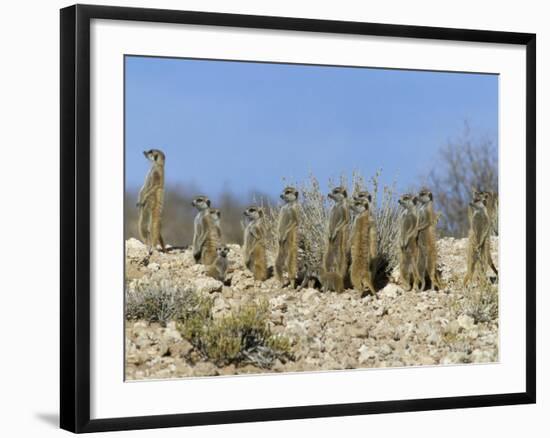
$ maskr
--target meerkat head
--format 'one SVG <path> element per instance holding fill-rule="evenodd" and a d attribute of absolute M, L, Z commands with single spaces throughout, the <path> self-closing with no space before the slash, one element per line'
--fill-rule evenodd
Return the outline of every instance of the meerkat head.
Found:
<path fill-rule="evenodd" d="M 217 208 L 209 208 L 208 210 L 208 214 L 213 217 L 215 221 L 219 222 L 221 217 L 221 211 Z"/>
<path fill-rule="evenodd" d="M 328 197 L 336 202 L 338 202 L 342 201 L 347 198 L 347 191 L 344 187 L 340 186 L 332 189 L 330 193 L 329 192 Z"/>
<path fill-rule="evenodd" d="M 485 191 L 475 187 L 472 187 L 472 200 L 483 199 L 488 199 L 493 193 L 489 191 Z"/>
<path fill-rule="evenodd" d="M 416 206 L 418 199 L 417 197 L 411 194 L 403 194 L 398 201 L 398 202 L 402 208 L 406 209 L 410 209 Z"/>
<path fill-rule="evenodd" d="M 478 197 L 472 200 L 469 204 L 474 210 L 481 210 L 485 209 L 487 204 L 487 200 L 482 196 L 478 196 Z"/>
<path fill-rule="evenodd" d="M 351 202 L 350 207 L 353 212 L 358 215 L 366 211 L 368 211 L 369 207 L 369 201 L 366 199 L 359 199 L 354 197 L 353 201 Z"/>
<path fill-rule="evenodd" d="M 146 158 L 153 163 L 162 165 L 165 161 L 165 155 L 161 150 L 155 149 L 150 149 L 152 150 L 144 151 L 143 153 Z"/>
<path fill-rule="evenodd" d="M 357 191 L 353 196 L 353 200 L 367 200 L 370 204 L 372 201 L 372 195 L 367 191 Z"/>
<path fill-rule="evenodd" d="M 287 186 L 279 197 L 287 203 L 293 202 L 297 200 L 299 192 L 293 187 L 289 186 Z"/>
<path fill-rule="evenodd" d="M 200 211 L 206 210 L 206 209 L 210 207 L 211 203 L 208 197 L 203 195 L 198 195 L 200 196 L 195 196 L 192 201 L 192 205 Z"/>
<path fill-rule="evenodd" d="M 244 214 L 246 218 L 252 221 L 262 218 L 264 215 L 263 209 L 260 207 L 255 206 L 251 206 L 245 210 L 243 214 Z"/>
<path fill-rule="evenodd" d="M 422 188 L 418 194 L 418 199 L 420 203 L 425 204 L 426 204 L 433 201 L 433 197 L 432 192 L 428 189 L 426 188 Z"/>
<path fill-rule="evenodd" d="M 220 246 L 216 248 L 216 252 L 219 257 L 221 257 L 226 258 L 230 250 L 229 247 L 225 246 Z"/>

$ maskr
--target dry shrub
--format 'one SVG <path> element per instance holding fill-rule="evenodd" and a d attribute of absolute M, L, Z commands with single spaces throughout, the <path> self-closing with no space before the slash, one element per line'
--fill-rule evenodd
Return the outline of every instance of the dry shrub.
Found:
<path fill-rule="evenodd" d="M 133 290 L 126 289 L 126 296 L 125 315 L 127 320 L 145 320 L 151 322 L 158 322 L 164 325 L 170 321 L 183 321 L 188 319 L 190 315 L 205 309 L 209 312 L 212 306 L 211 300 L 199 296 L 192 289 L 183 289 L 172 285 L 166 281 L 158 281 L 143 285 L 140 284 Z"/>
<path fill-rule="evenodd" d="M 206 358 L 219 366 L 248 363 L 263 368 L 269 368 L 277 358 L 282 361 L 292 358 L 290 343 L 287 337 L 271 334 L 268 321 L 269 309 L 266 301 L 258 303 L 250 303 L 226 316 L 219 319 L 212 319 L 210 311 L 200 311 L 177 326 L 183 337 L 187 338 Z"/>
<path fill-rule="evenodd" d="M 481 138 L 475 138 L 472 134 L 467 123 L 465 123 L 464 132 L 455 140 L 451 140 L 440 149 L 436 167 L 429 173 L 427 184 L 431 187 L 436 208 L 441 210 L 443 215 L 438 227 L 444 236 L 463 237 L 467 235 L 469 225 L 467 211 L 471 196 L 472 187 L 487 191 L 498 193 L 498 146 L 489 139 Z"/>
<path fill-rule="evenodd" d="M 473 318 L 476 324 L 493 322 L 498 320 L 498 286 L 487 283 L 476 287 L 468 287 L 464 289 L 464 297 L 456 303 L 456 310 L 457 314 L 465 314 Z"/>

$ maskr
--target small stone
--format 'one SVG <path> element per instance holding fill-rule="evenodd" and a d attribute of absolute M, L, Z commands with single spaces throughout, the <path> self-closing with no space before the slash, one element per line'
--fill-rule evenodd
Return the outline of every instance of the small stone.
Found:
<path fill-rule="evenodd" d="M 154 263 L 149 263 L 147 267 L 150 270 L 154 272 L 160 270 L 160 265 L 157 263 L 152 262 Z"/>
<path fill-rule="evenodd" d="M 223 287 L 223 282 L 219 281 L 212 278 L 195 278 L 194 281 L 194 288 L 200 295 L 200 293 L 204 294 L 216 292 L 220 292 Z"/>
<path fill-rule="evenodd" d="M 370 359 L 375 358 L 376 356 L 375 352 L 365 345 L 363 345 L 358 349 L 359 355 L 359 362 L 361 363 L 365 363 Z"/>
<path fill-rule="evenodd" d="M 467 315 L 463 314 L 457 318 L 457 321 L 460 327 L 466 330 L 468 330 L 472 329 L 475 325 L 475 320 L 471 317 Z"/>

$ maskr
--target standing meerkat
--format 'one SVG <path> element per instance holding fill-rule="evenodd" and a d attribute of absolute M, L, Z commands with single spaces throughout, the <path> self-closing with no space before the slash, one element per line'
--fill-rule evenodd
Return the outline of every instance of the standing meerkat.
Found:
<path fill-rule="evenodd" d="M 323 260 L 323 267 L 326 272 L 337 272 L 343 279 L 347 272 L 347 252 L 349 231 L 350 215 L 349 208 L 347 204 L 347 190 L 343 187 L 335 187 L 327 196 L 335 202 L 329 213 L 325 252 Z"/>
<path fill-rule="evenodd" d="M 410 194 L 404 194 L 398 201 L 402 209 L 400 220 L 400 236 L 399 240 L 400 248 L 400 279 L 405 290 L 409 291 L 414 287 L 416 288 L 421 281 L 418 269 L 418 255 L 419 253 L 417 241 L 418 233 L 417 198 Z"/>
<path fill-rule="evenodd" d="M 491 224 L 489 215 L 486 208 L 487 203 L 486 199 L 479 198 L 473 200 L 469 205 L 470 209 L 470 227 L 468 239 L 467 260 L 467 272 L 464 279 L 464 286 L 468 285 L 474 275 L 477 267 L 480 279 L 485 280 L 488 262 L 487 251 L 489 244 L 488 238 L 491 230 Z"/>
<path fill-rule="evenodd" d="M 220 246 L 216 248 L 216 258 L 212 263 L 207 266 L 207 274 L 212 277 L 220 281 L 224 282 L 228 265 L 228 261 L 227 256 L 230 250 L 227 246 Z"/>
<path fill-rule="evenodd" d="M 297 262 L 299 214 L 298 209 L 298 191 L 292 187 L 286 187 L 280 197 L 285 203 L 280 209 L 278 221 L 278 249 L 275 264 L 275 274 L 278 281 L 283 285 L 283 273 L 285 269 L 288 273 L 291 288 L 296 288 Z"/>
<path fill-rule="evenodd" d="M 218 246 L 220 247 L 222 239 L 221 226 L 220 222 L 221 214 L 220 210 L 216 208 L 208 208 L 205 215 L 203 216 L 202 223 L 203 234 L 198 243 L 201 248 L 201 263 L 205 265 L 209 265 L 213 263 L 216 258 Z"/>
<path fill-rule="evenodd" d="M 373 262 L 377 254 L 377 230 L 369 209 L 369 201 L 365 198 L 355 198 L 351 203 L 351 209 L 355 215 L 352 226 L 351 235 L 351 259 L 350 274 L 353 287 L 357 290 L 362 292 L 367 288 L 373 293 L 377 293 L 374 284 Z"/>
<path fill-rule="evenodd" d="M 157 149 L 142 152 L 151 163 L 151 167 L 145 179 L 144 184 L 139 193 L 137 204 L 139 211 L 138 229 L 141 240 L 148 246 L 149 253 L 150 255 L 158 243 L 165 252 L 165 247 L 163 239 L 161 235 L 161 219 L 163 207 L 164 195 L 164 172 L 165 156 L 163 152 Z"/>
<path fill-rule="evenodd" d="M 264 221 L 264 212 L 262 208 L 255 206 L 251 206 L 243 212 L 247 222 L 244 231 L 243 255 L 245 266 L 253 273 L 255 280 L 263 281 L 267 279 L 266 239 L 266 231 Z"/>
<path fill-rule="evenodd" d="M 198 244 L 204 240 L 204 236 L 205 232 L 203 224 L 203 220 L 205 215 L 206 215 L 211 204 L 211 202 L 208 197 L 203 195 L 195 196 L 192 201 L 192 205 L 198 210 L 198 212 L 194 219 L 194 231 L 192 247 L 193 249 L 193 256 L 196 263 L 200 263 L 202 252 L 202 245 Z"/>
<path fill-rule="evenodd" d="M 442 283 L 437 270 L 436 224 L 440 215 L 435 216 L 433 205 L 433 194 L 427 189 L 422 189 L 418 195 L 418 245 L 419 249 L 418 266 L 418 270 L 421 281 L 421 291 L 425 286 L 426 275 L 429 277 L 432 290 L 435 286 L 438 290 L 442 288 Z"/>
<path fill-rule="evenodd" d="M 472 187 L 472 200 L 475 202 L 480 199 L 485 200 L 485 204 L 491 227 L 489 235 L 489 239 L 492 232 L 498 235 L 498 213 L 498 197 L 496 193 L 491 191 L 483 191 Z M 486 252 L 487 262 L 496 276 L 498 276 L 498 271 L 495 266 L 491 254 L 490 238 L 486 247 Z M 471 220 L 472 212 L 472 207 L 468 206 L 468 214 L 469 220 Z"/>

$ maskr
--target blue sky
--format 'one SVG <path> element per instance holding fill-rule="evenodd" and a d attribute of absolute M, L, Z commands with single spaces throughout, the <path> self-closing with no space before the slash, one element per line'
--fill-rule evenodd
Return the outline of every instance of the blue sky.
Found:
<path fill-rule="evenodd" d="M 126 181 L 128 189 L 139 188 L 148 169 L 142 150 L 158 147 L 167 153 L 166 185 L 192 186 L 214 198 L 226 188 L 243 197 L 254 190 L 275 196 L 280 192 L 283 176 L 292 181 L 303 181 L 312 171 L 326 188 L 327 179 L 357 170 L 369 177 L 382 168 L 385 183 L 397 178 L 399 188 L 406 188 L 436 164 L 437 150 L 450 139 L 460 137 L 467 119 L 472 133 L 498 143 L 498 77 L 494 75 L 315 66 L 137 57 L 126 57 Z"/>

